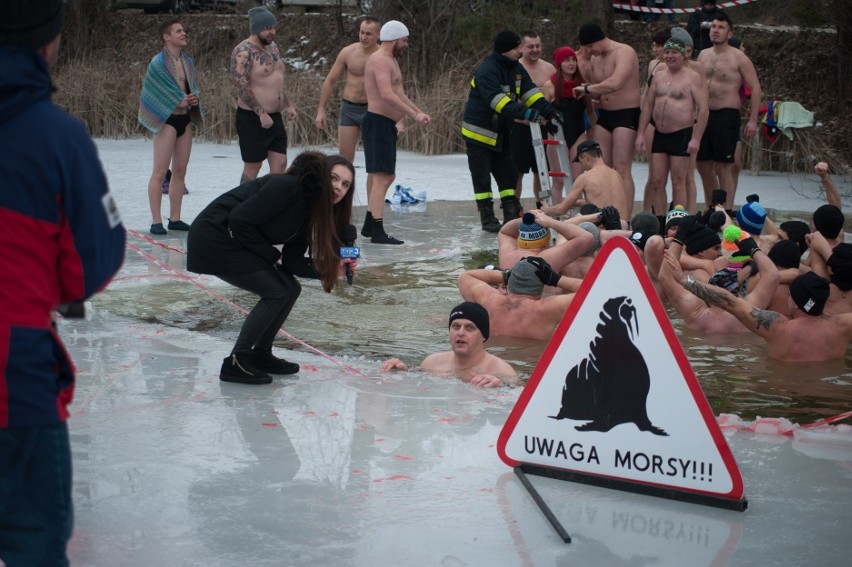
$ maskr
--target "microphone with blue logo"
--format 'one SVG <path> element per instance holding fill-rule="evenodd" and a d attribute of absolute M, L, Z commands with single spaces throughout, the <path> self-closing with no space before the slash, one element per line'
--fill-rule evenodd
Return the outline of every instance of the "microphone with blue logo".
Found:
<path fill-rule="evenodd" d="M 341 240 L 345 246 L 340 246 L 340 259 L 356 259 L 360 258 L 360 248 L 354 245 L 357 235 L 357 230 L 354 225 L 350 224 L 344 227 L 341 232 Z M 345 271 L 347 284 L 351 286 L 353 281 L 353 274 L 351 265 L 347 263 L 345 267 Z"/>

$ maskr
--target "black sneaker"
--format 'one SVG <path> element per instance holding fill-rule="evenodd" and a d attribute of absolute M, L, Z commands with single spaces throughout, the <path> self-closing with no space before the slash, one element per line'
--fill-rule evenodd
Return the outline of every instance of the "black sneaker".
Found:
<path fill-rule="evenodd" d="M 299 364 L 293 363 L 277 357 L 273 355 L 270 351 L 252 351 L 251 356 L 249 360 L 251 365 L 258 370 L 272 374 L 294 374 L 299 372 L 300 368 Z"/>
<path fill-rule="evenodd" d="M 167 227 L 168 225 L 168 230 L 188 231 L 190 229 L 190 225 L 181 220 L 173 221 L 170 218 Z"/>
<path fill-rule="evenodd" d="M 395 238 L 389 235 L 385 234 L 374 234 L 371 238 L 371 243 L 381 244 L 385 244 L 398 245 L 404 244 L 404 241 Z"/>
<path fill-rule="evenodd" d="M 253 366 L 248 360 L 252 356 L 247 354 L 241 354 L 239 360 L 237 354 L 232 354 L 224 359 L 220 373 L 220 380 L 224 382 L 238 383 L 256 385 L 272 383 L 272 377 L 268 374 Z"/>
<path fill-rule="evenodd" d="M 168 231 L 164 228 L 162 223 L 153 223 L 150 228 L 150 233 L 156 235 L 166 235 Z"/>

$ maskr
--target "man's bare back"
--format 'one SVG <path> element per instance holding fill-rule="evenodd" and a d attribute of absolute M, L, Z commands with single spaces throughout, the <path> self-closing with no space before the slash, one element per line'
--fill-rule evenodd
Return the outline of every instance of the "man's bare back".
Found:
<path fill-rule="evenodd" d="M 574 183 L 571 191 L 566 199 L 570 198 L 572 194 L 585 195 L 585 202 L 597 205 L 598 207 L 613 206 L 617 209 L 622 218 L 629 218 L 629 213 L 626 204 L 622 178 L 618 172 L 601 161 L 590 169 L 581 174 Z"/>
<path fill-rule="evenodd" d="M 505 291 L 494 289 L 492 293 L 488 292 L 477 294 L 475 300 L 484 306 L 490 314 L 492 334 L 528 338 L 538 340 L 549 340 L 571 302 L 573 295 L 559 295 L 549 296 L 537 299 L 531 297 L 507 295 Z"/>

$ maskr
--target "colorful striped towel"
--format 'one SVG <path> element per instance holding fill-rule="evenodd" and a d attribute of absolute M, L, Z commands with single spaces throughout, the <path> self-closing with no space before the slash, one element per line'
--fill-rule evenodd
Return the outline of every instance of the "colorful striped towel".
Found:
<path fill-rule="evenodd" d="M 155 134 L 159 132 L 168 118 L 183 99 L 186 94 L 178 83 L 178 72 L 173 60 L 164 49 L 152 58 L 143 82 L 138 115 L 138 121 L 146 128 Z M 190 90 L 200 99 L 195 68 L 191 58 L 182 53 L 181 61 Z M 203 112 L 200 104 L 189 111 L 191 121 L 199 129 L 203 123 Z"/>

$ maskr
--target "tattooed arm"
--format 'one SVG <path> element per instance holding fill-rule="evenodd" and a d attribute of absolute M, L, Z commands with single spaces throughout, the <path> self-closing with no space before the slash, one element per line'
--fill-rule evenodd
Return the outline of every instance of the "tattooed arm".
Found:
<path fill-rule="evenodd" d="M 252 69 L 254 57 L 250 46 L 243 42 L 236 47 L 232 53 L 229 72 L 231 80 L 236 88 L 238 101 L 242 107 L 254 112 L 259 116 L 261 123 L 264 128 L 271 126 L 272 121 L 256 98 L 250 84 L 250 74 Z"/>
<path fill-rule="evenodd" d="M 683 279 L 685 289 L 712 307 L 717 307 L 733 315 L 748 329 L 754 333 L 767 339 L 771 337 L 778 324 L 782 324 L 788 319 L 777 312 L 760 309 L 754 306 L 746 300 L 736 296 L 724 289 L 719 287 L 700 283 L 690 278 Z"/>

